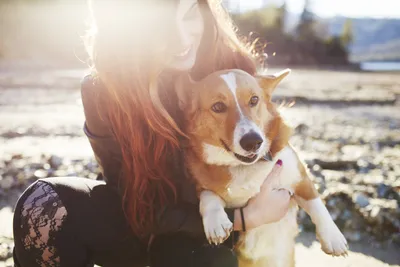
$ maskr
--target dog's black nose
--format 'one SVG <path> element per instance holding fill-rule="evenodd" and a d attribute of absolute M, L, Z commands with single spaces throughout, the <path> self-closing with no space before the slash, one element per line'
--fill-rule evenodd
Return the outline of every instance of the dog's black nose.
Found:
<path fill-rule="evenodd" d="M 263 141 L 262 137 L 257 133 L 255 132 L 251 132 L 246 134 L 241 138 L 240 143 L 241 147 L 245 150 L 250 152 L 254 152 L 258 149 L 259 149 Z"/>

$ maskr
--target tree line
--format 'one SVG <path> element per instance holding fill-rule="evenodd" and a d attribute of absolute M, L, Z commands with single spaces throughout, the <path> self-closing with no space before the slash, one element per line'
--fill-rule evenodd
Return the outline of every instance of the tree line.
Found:
<path fill-rule="evenodd" d="M 233 13 L 232 16 L 234 22 L 238 28 L 239 34 L 246 37 L 251 41 L 258 40 L 258 44 L 263 45 L 259 48 L 269 56 L 267 62 L 271 64 L 285 65 L 317 66 L 322 65 L 337 66 L 350 65 L 348 48 L 353 38 L 351 20 L 347 20 L 340 35 L 330 35 L 327 24 L 319 20 L 315 14 L 311 11 L 310 1 L 306 1 L 298 23 L 292 30 L 287 31 L 286 22 L 287 10 L 286 3 L 279 7 L 268 6 L 263 8 L 242 13 Z"/>

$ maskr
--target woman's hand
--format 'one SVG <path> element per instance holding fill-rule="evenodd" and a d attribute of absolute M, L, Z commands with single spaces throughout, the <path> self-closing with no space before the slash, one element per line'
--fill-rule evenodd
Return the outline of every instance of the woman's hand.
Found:
<path fill-rule="evenodd" d="M 292 194 L 287 190 L 279 187 L 279 176 L 282 166 L 282 161 L 279 160 L 271 172 L 266 179 L 261 188 L 259 193 L 249 201 L 247 206 L 243 208 L 244 217 L 246 229 L 251 229 L 266 224 L 278 221 L 284 217 L 288 210 L 291 197 Z M 235 217 L 234 230 L 242 230 L 242 224 L 240 212 L 238 208 L 235 212 Z"/>

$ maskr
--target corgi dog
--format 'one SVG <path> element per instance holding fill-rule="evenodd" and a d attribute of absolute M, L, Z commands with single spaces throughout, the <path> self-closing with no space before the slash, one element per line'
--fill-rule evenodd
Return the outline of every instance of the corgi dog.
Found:
<path fill-rule="evenodd" d="M 290 69 L 268 76 L 253 76 L 241 70 L 231 69 L 216 72 L 199 81 L 193 81 L 189 75 L 182 76 L 177 80 L 175 88 L 185 119 L 184 131 L 188 138 L 188 145 L 185 149 L 185 159 L 187 166 L 197 185 L 200 201 L 200 213 L 202 217 L 205 233 L 210 243 L 219 244 L 229 237 L 233 225 L 224 210 L 225 207 L 237 208 L 245 206 L 249 199 L 255 196 L 278 160 L 284 161 L 279 176 L 280 187 L 294 193 L 288 212 L 280 221 L 263 225 L 240 233 L 239 239 L 235 248 L 239 256 L 239 266 L 268 266 L 279 267 L 294 266 L 294 258 L 295 238 L 298 232 L 297 219 L 298 206 L 304 209 L 310 216 L 316 227 L 317 236 L 325 253 L 337 256 L 347 254 L 347 241 L 332 219 L 313 184 L 305 166 L 289 142 L 291 131 L 279 114 L 277 106 L 271 102 L 271 95 L 281 80 L 290 73 Z"/>

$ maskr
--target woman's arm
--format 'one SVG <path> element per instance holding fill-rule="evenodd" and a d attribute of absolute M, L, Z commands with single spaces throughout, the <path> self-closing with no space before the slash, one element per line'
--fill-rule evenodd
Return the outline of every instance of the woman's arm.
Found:
<path fill-rule="evenodd" d="M 96 159 L 100 167 L 104 180 L 109 184 L 117 187 L 121 169 L 122 156 L 120 148 L 111 131 L 106 113 L 101 111 L 104 104 L 99 96 L 105 88 L 98 82 L 95 82 L 91 74 L 84 77 L 81 83 L 81 95 L 85 118 L 83 129 L 90 143 Z"/>
<path fill-rule="evenodd" d="M 278 221 L 286 215 L 291 197 L 290 191 L 279 187 L 279 176 L 283 162 L 279 161 L 275 166 L 271 172 L 267 176 L 265 181 L 262 186 L 259 194 L 253 198 L 249 200 L 247 206 L 243 208 L 243 212 L 246 230 L 252 229 L 260 226 L 264 224 L 272 223 Z M 180 231 L 187 232 L 200 237 L 205 237 L 202 221 L 198 205 L 188 204 L 183 204 L 175 206 L 170 206 L 160 211 L 158 220 L 159 224 L 155 232 L 164 233 Z M 226 208 L 225 211 L 233 225 L 234 231 L 243 231 L 243 223 L 239 209 L 232 209 Z M 181 227 L 175 228 L 180 225 Z"/>

